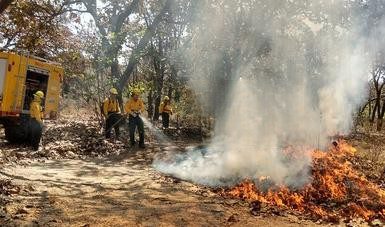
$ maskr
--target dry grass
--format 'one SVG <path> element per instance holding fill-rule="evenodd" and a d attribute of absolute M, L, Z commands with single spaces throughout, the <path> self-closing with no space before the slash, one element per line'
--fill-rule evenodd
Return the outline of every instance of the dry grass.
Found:
<path fill-rule="evenodd" d="M 385 132 L 379 132 L 368 130 L 352 134 L 348 139 L 349 143 L 351 143 L 357 150 L 357 163 L 356 167 L 362 170 L 363 173 L 370 179 L 374 181 L 382 183 L 383 179 L 383 175 L 385 170 L 385 142 L 384 140 L 385 136 Z"/>

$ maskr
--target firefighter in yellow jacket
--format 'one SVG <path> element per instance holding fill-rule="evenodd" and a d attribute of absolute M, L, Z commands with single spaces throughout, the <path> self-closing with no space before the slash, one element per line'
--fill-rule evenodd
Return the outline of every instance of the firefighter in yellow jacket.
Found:
<path fill-rule="evenodd" d="M 44 93 L 41 91 L 37 91 L 33 96 L 34 96 L 34 98 L 30 105 L 30 119 L 29 126 L 30 142 L 34 150 L 38 150 L 40 142 L 42 136 L 43 124 L 43 112 L 42 105 L 41 105 L 44 98 Z"/>
<path fill-rule="evenodd" d="M 135 145 L 135 134 L 136 128 L 138 128 L 139 136 L 140 137 L 139 142 L 139 147 L 143 148 L 145 147 L 144 142 L 144 125 L 143 121 L 140 116 L 144 111 L 144 105 L 143 101 L 139 98 L 139 91 L 135 90 L 132 94 L 130 99 L 126 102 L 124 109 L 129 118 L 129 130 L 131 147 Z"/>
<path fill-rule="evenodd" d="M 116 138 L 119 138 L 120 134 L 120 129 L 119 131 L 120 126 L 120 122 L 122 119 L 121 113 L 118 100 L 117 99 L 118 92 L 115 88 L 111 88 L 110 91 L 110 96 L 103 103 L 103 113 L 106 119 L 105 130 L 105 135 L 108 140 L 111 136 L 111 132 L 112 128 L 114 128 L 116 136 Z"/>
<path fill-rule="evenodd" d="M 172 109 L 170 104 L 170 100 L 168 96 L 165 96 L 163 102 L 162 101 L 159 107 L 159 113 L 161 114 L 162 118 L 162 120 L 163 128 L 167 128 L 169 127 L 169 123 L 170 115 L 172 115 L 173 114 Z"/>

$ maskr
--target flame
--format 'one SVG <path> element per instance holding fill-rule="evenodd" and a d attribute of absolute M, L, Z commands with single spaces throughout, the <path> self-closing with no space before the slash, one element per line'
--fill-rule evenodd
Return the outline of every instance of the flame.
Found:
<path fill-rule="evenodd" d="M 247 180 L 230 189 L 223 189 L 221 195 L 240 198 L 251 202 L 256 201 L 284 209 L 289 209 L 299 211 L 320 218 L 327 220 L 336 220 L 340 217 L 350 218 L 355 217 L 361 217 L 368 221 L 374 218 L 378 218 L 385 219 L 385 191 L 366 179 L 363 175 L 356 171 L 349 160 L 353 159 L 357 150 L 344 141 L 340 140 L 337 146 L 330 148 L 328 152 L 316 150 L 311 153 L 313 161 L 312 176 L 312 182 L 297 190 L 292 190 L 283 185 L 277 185 L 264 192 L 258 189 L 258 185 L 263 184 L 269 177 L 260 177 L 258 181 L 254 182 Z M 284 151 L 285 154 L 293 154 L 292 148 L 289 148 Z"/>

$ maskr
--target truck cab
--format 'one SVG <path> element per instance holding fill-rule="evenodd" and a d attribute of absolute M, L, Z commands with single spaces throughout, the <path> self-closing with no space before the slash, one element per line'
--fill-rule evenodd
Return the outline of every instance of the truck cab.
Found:
<path fill-rule="evenodd" d="M 60 95 L 63 79 L 63 69 L 59 63 L 54 62 L 26 54 L 7 52 L 0 52 L 0 124 L 4 125 L 6 139 L 12 143 L 23 143 L 28 141 L 30 133 L 28 130 L 28 121 L 30 117 L 29 108 L 34 93 L 39 90 L 44 92 L 45 98 L 42 104 L 45 119 L 51 119 L 56 118 L 59 104 Z"/>

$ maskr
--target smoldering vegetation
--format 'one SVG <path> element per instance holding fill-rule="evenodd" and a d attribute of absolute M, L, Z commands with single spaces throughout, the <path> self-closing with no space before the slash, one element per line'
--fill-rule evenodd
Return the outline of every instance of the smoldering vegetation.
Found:
<path fill-rule="evenodd" d="M 202 184 L 214 186 L 223 185 L 231 185 L 246 179 L 256 180 L 262 177 L 268 177 L 273 183 L 299 187 L 309 181 L 308 170 L 311 163 L 310 150 L 327 148 L 332 136 L 349 133 L 352 123 L 352 116 L 364 99 L 370 64 L 373 58 L 372 49 L 379 48 L 368 44 L 368 40 L 379 39 L 379 37 L 362 32 L 365 24 L 356 22 L 362 19 L 352 6 L 345 7 L 349 4 L 360 4 L 344 0 L 326 2 L 322 1 L 225 1 L 202 1 L 195 23 L 191 45 L 180 51 L 184 54 L 186 63 L 190 68 L 190 84 L 200 99 L 203 109 L 208 113 L 215 114 L 217 121 L 214 138 L 203 153 L 201 149 L 192 149 L 168 162 L 155 159 L 154 166 L 160 171 Z"/>

